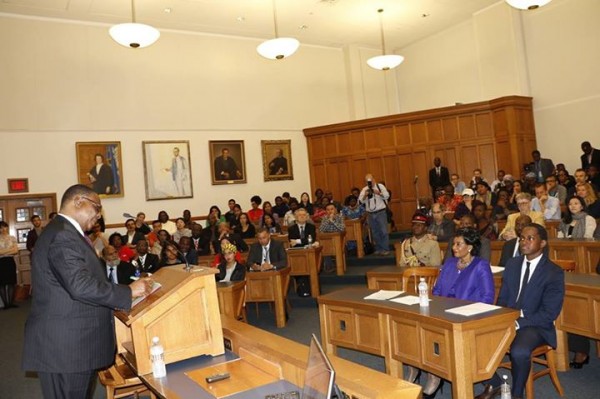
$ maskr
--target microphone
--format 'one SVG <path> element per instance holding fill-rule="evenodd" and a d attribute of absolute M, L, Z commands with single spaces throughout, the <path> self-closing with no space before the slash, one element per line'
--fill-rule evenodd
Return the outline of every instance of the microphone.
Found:
<path fill-rule="evenodd" d="M 192 268 L 192 267 L 189 263 L 186 257 L 183 253 L 178 247 L 177 250 L 178 254 L 180 254 L 185 263 L 185 265 L 184 270 L 187 272 L 191 272 Z"/>
<path fill-rule="evenodd" d="M 126 212 L 121 215 L 124 217 L 130 219 L 135 219 L 137 218 L 129 213 Z"/>
<path fill-rule="evenodd" d="M 417 175 L 415 175 L 413 183 L 414 184 L 416 185 L 418 181 L 419 176 Z"/>

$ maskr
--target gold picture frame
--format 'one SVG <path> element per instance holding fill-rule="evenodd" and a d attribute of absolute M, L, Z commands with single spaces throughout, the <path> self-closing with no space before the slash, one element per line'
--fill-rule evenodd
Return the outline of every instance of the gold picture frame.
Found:
<path fill-rule="evenodd" d="M 263 167 L 264 181 L 293 180 L 292 156 L 291 147 L 291 140 L 262 140 L 261 143 L 263 162 Z"/>
<path fill-rule="evenodd" d="M 181 140 L 171 140 L 167 141 L 142 141 L 144 172 L 144 177 L 146 196 L 146 201 L 187 198 L 193 198 L 193 191 L 191 161 L 190 156 L 190 145 L 189 141 Z"/>
<path fill-rule="evenodd" d="M 78 183 L 86 185 L 93 189 L 101 198 L 124 197 L 124 188 L 121 142 L 117 141 L 107 141 L 105 142 L 76 142 L 77 172 L 78 170 Z"/>
<path fill-rule="evenodd" d="M 244 144 L 244 140 L 231 140 L 227 141 L 209 141 L 210 164 L 211 172 L 211 180 L 213 185 L 232 184 L 243 184 L 247 183 L 246 173 Z"/>

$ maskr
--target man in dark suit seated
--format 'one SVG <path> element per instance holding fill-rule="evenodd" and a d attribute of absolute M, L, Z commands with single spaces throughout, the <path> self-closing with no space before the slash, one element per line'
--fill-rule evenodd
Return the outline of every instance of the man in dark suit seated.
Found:
<path fill-rule="evenodd" d="M 509 260 L 504 271 L 502 284 L 498 298 L 497 305 L 520 310 L 521 314 L 516 323 L 516 335 L 510 347 L 510 354 L 512 366 L 512 399 L 522 398 L 531 367 L 531 354 L 536 347 L 546 344 L 556 348 L 557 340 L 554 322 L 561 311 L 565 292 L 564 273 L 562 269 L 551 261 L 543 253 L 543 249 L 547 244 L 548 235 L 544 227 L 537 224 L 530 224 L 522 229 L 520 244 L 520 250 L 523 255 Z M 497 372 L 487 385 L 484 390 L 476 399 L 490 399 L 498 396 L 502 382 Z"/>
<path fill-rule="evenodd" d="M 247 264 L 250 271 L 265 271 L 277 269 L 281 269 L 287 267 L 287 255 L 282 243 L 276 240 L 271 240 L 269 231 L 265 228 L 258 228 L 257 237 L 258 242 L 251 245 L 250 248 L 247 260 Z"/>
<path fill-rule="evenodd" d="M 86 399 L 92 397 L 96 371 L 110 366 L 114 361 L 116 352 L 113 309 L 119 309 L 129 313 L 132 305 L 132 298 L 149 294 L 153 283 L 149 278 L 138 279 L 127 286 L 109 282 L 102 263 L 84 235 L 84 231 L 90 231 L 101 215 L 102 206 L 98 194 L 88 186 L 78 184 L 68 188 L 61 199 L 60 212 L 46 227 L 36 243 L 31 270 L 34 295 L 30 312 L 26 323 L 22 366 L 23 370 L 36 371 L 40 380 L 43 396 L 47 399 Z"/>
<path fill-rule="evenodd" d="M 137 231 L 136 224 L 134 219 L 128 219 L 125 224 L 126 230 L 127 230 L 126 234 L 122 235 L 122 243 L 132 249 L 135 249 L 136 245 L 139 240 L 144 239 L 144 235 Z"/>
<path fill-rule="evenodd" d="M 309 215 L 304 208 L 298 208 L 295 213 L 296 223 L 288 227 L 288 237 L 291 247 L 299 247 L 309 245 L 309 236 L 312 244 L 316 243 L 316 227 L 311 223 L 307 223 Z"/>
<path fill-rule="evenodd" d="M 188 264 L 193 265 L 198 265 L 198 256 L 195 250 L 192 245 L 192 238 L 190 237 L 182 236 L 179 242 L 179 248 L 186 260 Z"/>
<path fill-rule="evenodd" d="M 135 267 L 130 263 L 122 261 L 119 258 L 118 253 L 114 247 L 109 245 L 102 249 L 102 257 L 105 267 L 105 273 L 109 281 L 110 281 L 116 284 L 121 284 L 128 285 L 134 281 L 130 278 L 135 275 Z"/>
<path fill-rule="evenodd" d="M 149 245 L 146 239 L 142 239 L 137 241 L 136 247 L 137 257 L 131 262 L 134 267 L 141 267 L 141 272 L 150 273 L 155 273 L 159 268 L 160 260 L 158 256 L 149 252 Z"/>

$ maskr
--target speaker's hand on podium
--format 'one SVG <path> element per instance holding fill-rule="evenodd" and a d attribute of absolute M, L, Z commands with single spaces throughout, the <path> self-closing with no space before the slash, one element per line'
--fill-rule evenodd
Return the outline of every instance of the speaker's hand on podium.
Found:
<path fill-rule="evenodd" d="M 147 295 L 151 292 L 153 285 L 153 279 L 145 277 L 147 278 L 141 278 L 136 281 L 132 282 L 129 286 L 132 292 L 132 297 L 138 297 Z"/>

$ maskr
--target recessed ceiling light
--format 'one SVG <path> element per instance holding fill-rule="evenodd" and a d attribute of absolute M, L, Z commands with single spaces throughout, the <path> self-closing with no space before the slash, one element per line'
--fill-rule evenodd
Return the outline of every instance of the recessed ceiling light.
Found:
<path fill-rule="evenodd" d="M 172 9 L 170 8 L 165 8 L 164 11 L 164 13 L 170 14 L 172 11 Z"/>
<path fill-rule="evenodd" d="M 245 17 L 241 16 L 239 16 L 235 19 L 239 22 L 245 22 Z"/>
<path fill-rule="evenodd" d="M 430 15 L 430 13 L 422 13 L 421 16 L 423 18 L 429 17 Z"/>
<path fill-rule="evenodd" d="M 299 24 L 298 29 L 303 30 L 305 30 L 309 28 L 309 26 L 304 24 L 301 25 L 300 26 Z"/>

